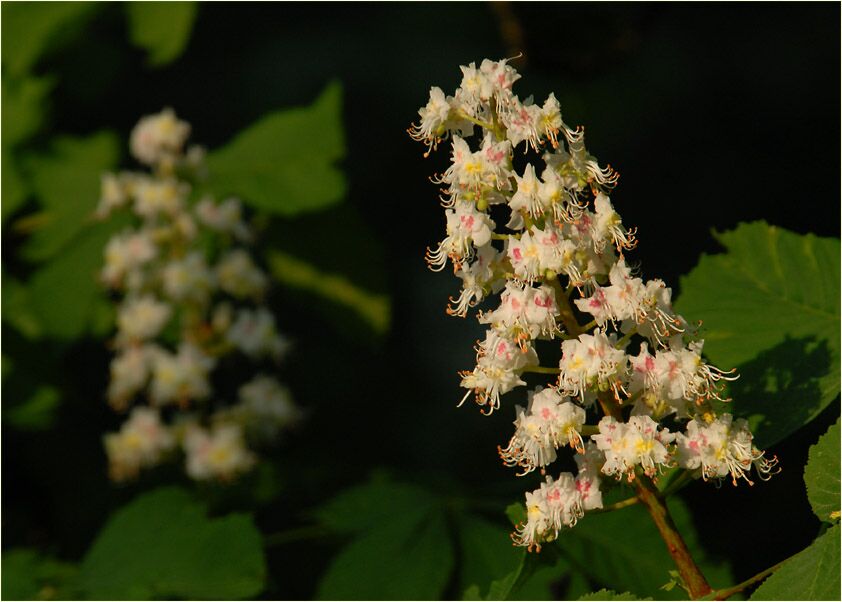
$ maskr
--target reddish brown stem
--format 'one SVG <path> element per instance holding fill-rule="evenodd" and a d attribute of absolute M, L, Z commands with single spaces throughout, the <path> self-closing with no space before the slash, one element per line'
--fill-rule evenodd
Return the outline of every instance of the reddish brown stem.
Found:
<path fill-rule="evenodd" d="M 698 599 L 709 594 L 712 590 L 706 579 L 694 561 L 683 539 L 677 529 L 670 515 L 665 503 L 661 498 L 657 489 L 649 477 L 640 474 L 635 480 L 638 496 L 642 504 L 646 507 L 667 547 L 669 553 L 673 559 L 681 576 L 689 590 L 691 599 Z"/>
<path fill-rule="evenodd" d="M 646 507 L 676 565 L 679 573 L 689 590 L 691 599 L 698 599 L 711 593 L 712 589 L 691 555 L 681 535 L 677 529 L 670 515 L 665 502 L 657 488 L 650 478 L 643 474 L 637 474 L 635 480 L 635 485 L 640 502 Z M 622 420 L 621 410 L 613 400 L 603 396 L 598 399 L 604 412 L 618 420 Z"/>

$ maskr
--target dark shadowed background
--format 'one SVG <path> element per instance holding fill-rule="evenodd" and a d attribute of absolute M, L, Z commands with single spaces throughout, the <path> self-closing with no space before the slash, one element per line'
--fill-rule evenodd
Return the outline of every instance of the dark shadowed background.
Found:
<path fill-rule="evenodd" d="M 330 270 L 392 299 L 391 331 L 375 336 L 339 311 L 328 319 L 317 301 L 280 290 L 275 300 L 280 326 L 296 343 L 282 374 L 310 418 L 275 454 L 280 495 L 258 509 L 258 524 L 268 533 L 307 523 L 309 509 L 378 469 L 443 490 L 468 491 L 504 504 L 519 499 L 528 484 L 500 465 L 495 446 L 510 437 L 513 403 L 486 419 L 471 404 L 455 409 L 461 395 L 456 371 L 473 366 L 473 343 L 484 331 L 474 320 L 450 318 L 443 311 L 459 280 L 426 270 L 423 250 L 443 237 L 444 215 L 428 177 L 446 166 L 446 148 L 428 159 L 405 132 L 434 84 L 451 93 L 460 82 L 459 64 L 525 54 L 511 63 L 523 74 L 516 91 L 541 99 L 554 90 L 567 123 L 586 125 L 589 150 L 623 176 L 611 199 L 627 224 L 638 226 L 640 245 L 633 255 L 647 277 L 662 277 L 680 297 L 677 279 L 695 266 L 700 254 L 719 250 L 710 232 L 759 218 L 799 233 L 840 236 L 839 4 L 687 4 L 415 3 L 292 4 L 202 3 L 185 54 L 164 70 L 147 69 L 142 52 L 126 44 L 125 24 L 115 5 L 97 15 L 86 34 L 40 67 L 62 74 L 53 98 L 51 131 L 81 135 L 106 127 L 126 137 L 139 116 L 170 106 L 193 125 L 192 140 L 214 148 L 268 111 L 311 102 L 330 79 L 342 82 L 348 153 L 344 166 L 350 184 L 347 205 L 298 219 L 272 222 L 265 236 Z M 65 347 L 25 341 L 4 323 L 4 353 L 60 362 L 51 378 L 68 392 L 54 429 L 30 434 L 3 427 L 3 546 L 39 546 L 70 560 L 82 555 L 110 510 L 153 483 L 178 477 L 163 470 L 127 487 L 109 484 L 100 435 L 120 423 L 103 401 L 109 357 L 100 340 L 90 339 Z M 838 416 L 838 402 L 812 424 L 774 447 L 784 471 L 771 482 L 736 488 L 693 484 L 682 495 L 692 508 L 705 548 L 731 561 L 738 582 L 809 544 L 818 527 L 804 495 L 800 472 L 809 446 Z M 270 550 L 270 597 L 308 598 L 336 548 L 335 541 L 316 539 Z M 3 230 L 5 269 L 24 275 L 26 267 L 11 260 L 21 237 Z M 236 495 L 212 491 L 220 507 L 239 507 Z M 16 388 L 4 382 L 4 404 Z"/>

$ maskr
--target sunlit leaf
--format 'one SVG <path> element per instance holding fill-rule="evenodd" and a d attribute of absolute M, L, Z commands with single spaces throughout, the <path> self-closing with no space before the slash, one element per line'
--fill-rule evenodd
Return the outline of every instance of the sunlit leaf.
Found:
<path fill-rule="evenodd" d="M 728 252 L 711 256 L 703 255 L 697 267 L 681 280 L 681 295 L 675 306 L 688 320 L 703 320 L 704 353 L 720 368 L 739 367 L 740 377 L 730 389 L 734 398 L 731 412 L 748 418 L 759 445 L 765 447 L 785 437 L 811 420 L 839 395 L 840 387 L 840 241 L 836 239 L 797 234 L 760 222 L 739 225 L 735 230 L 715 234 Z"/>
<path fill-rule="evenodd" d="M 30 138 L 41 126 L 45 118 L 47 97 L 53 86 L 53 79 L 46 77 L 39 78 L 27 77 L 20 80 L 8 80 L 3 82 L 2 91 L 2 144 L 4 149 L 8 149 Z"/>
<path fill-rule="evenodd" d="M 344 135 L 341 120 L 341 86 L 336 82 L 327 87 L 311 106 L 274 112 L 262 118 L 242 132 L 226 145 L 208 154 L 207 161 L 210 187 L 219 195 L 233 194 L 241 197 L 247 203 L 270 212 L 287 215 L 320 209 L 338 202 L 343 198 L 346 188 L 345 177 L 335 164 L 345 155 Z"/>
<path fill-rule="evenodd" d="M 808 460 L 804 474 L 808 498 L 815 514 L 824 522 L 834 522 L 839 520 L 841 507 L 840 496 L 840 449 L 840 425 L 838 418 L 836 423 L 830 427 L 826 433 L 820 437 L 817 443 L 810 447 Z"/>
<path fill-rule="evenodd" d="M 2 277 L 2 320 L 11 325 L 25 337 L 31 339 L 41 336 L 43 330 L 39 318 L 32 308 L 28 289 L 20 282 L 3 272 Z"/>
<path fill-rule="evenodd" d="M 2 197 L 0 212 L 3 222 L 22 206 L 26 199 L 26 186 L 18 170 L 17 166 L 11 153 L 3 149 L 2 154 L 2 190 L 0 194 Z"/>
<path fill-rule="evenodd" d="M 152 66 L 164 66 L 180 56 L 189 41 L 198 6 L 193 2 L 129 2 L 124 5 L 128 17 L 130 38 L 133 44 L 147 50 L 148 54 L 148 63 Z"/>
<path fill-rule="evenodd" d="M 357 314 L 378 334 L 382 334 L 388 329 L 390 321 L 390 302 L 387 296 L 369 292 L 355 285 L 340 274 L 324 273 L 314 266 L 291 255 L 275 250 L 268 253 L 267 260 L 273 276 L 284 285 L 311 293 L 347 307 Z"/>
<path fill-rule="evenodd" d="M 56 254 L 88 224 L 92 222 L 92 214 L 98 203 L 100 191 L 100 175 L 115 165 L 119 156 L 119 144 L 115 135 L 110 132 L 101 132 L 86 138 L 59 138 L 52 144 L 49 154 L 29 156 L 26 163 L 35 195 L 43 206 L 43 210 L 39 215 L 39 222 L 25 248 L 25 257 L 34 260 L 42 260 Z"/>
<path fill-rule="evenodd" d="M 209 599 L 253 598 L 263 589 L 266 570 L 260 535 L 249 516 L 242 514 L 231 514 L 217 518 L 207 518 L 205 508 L 184 491 L 176 488 L 163 488 L 144 494 L 114 514 L 102 530 L 83 560 L 80 573 L 80 585 L 90 599 L 200 598 Z"/>
<path fill-rule="evenodd" d="M 62 339 L 75 339 L 98 323 L 97 299 L 101 294 L 101 286 L 97 278 L 103 264 L 103 254 L 106 243 L 114 233 L 120 230 L 126 223 L 126 219 L 116 218 L 107 223 L 94 224 L 73 239 L 66 252 L 48 262 L 38 269 L 27 284 L 29 307 L 41 326 L 42 334 Z"/>
<path fill-rule="evenodd" d="M 2 4 L 2 62 L 9 76 L 18 77 L 26 73 L 49 51 L 58 48 L 64 42 L 79 34 L 83 25 L 101 6 L 95 2 L 7 2 Z"/>
<path fill-rule="evenodd" d="M 774 573 L 764 581 L 752 595 L 749 600 L 840 600 L 840 525 L 834 525 L 814 541 L 810 546 L 787 561 Z"/>

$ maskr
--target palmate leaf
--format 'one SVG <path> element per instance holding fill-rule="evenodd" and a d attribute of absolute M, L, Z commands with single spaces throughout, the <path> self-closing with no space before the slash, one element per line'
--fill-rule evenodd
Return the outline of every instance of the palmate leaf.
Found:
<path fill-rule="evenodd" d="M 335 164 L 345 155 L 345 145 L 341 119 L 341 85 L 332 82 L 310 106 L 279 111 L 269 114 L 239 134 L 225 146 L 208 154 L 209 187 L 219 195 L 233 194 L 257 208 L 283 215 L 291 215 L 320 209 L 338 202 L 343 198 L 346 188 L 345 178 Z"/>
<path fill-rule="evenodd" d="M 383 477 L 374 477 L 369 482 L 346 490 L 316 510 L 314 514 L 321 524 L 338 533 L 352 535 L 352 539 L 333 560 L 320 582 L 317 594 L 318 599 L 358 600 L 363 599 L 436 599 L 441 597 L 453 567 L 454 556 L 453 547 L 445 521 L 445 509 L 440 497 L 416 485 L 395 482 Z"/>
<path fill-rule="evenodd" d="M 449 592 L 448 585 L 456 586 L 466 599 L 552 599 L 548 583 L 560 578 L 556 555 L 531 555 L 527 558 L 524 550 L 513 548 L 505 526 L 477 516 L 455 499 L 414 484 L 396 482 L 380 477 L 341 493 L 315 511 L 314 516 L 325 527 L 351 539 L 333 560 L 322 579 L 316 596 L 323 599 L 440 599 Z"/>
<path fill-rule="evenodd" d="M 80 569 L 79 586 L 90 599 L 139 599 L 166 598 L 233 599 L 254 597 L 263 589 L 266 570 L 261 538 L 249 515 L 231 514 L 217 518 L 208 518 L 204 507 L 183 490 L 171 487 L 156 490 L 138 497 L 111 517 L 84 558 Z"/>
<path fill-rule="evenodd" d="M 814 512 L 819 519 L 826 522 L 835 522 L 839 520 L 840 514 L 840 464 L 840 423 L 839 419 L 809 450 L 808 462 L 805 468 L 804 478 L 807 489 L 807 495 Z"/>
<path fill-rule="evenodd" d="M 704 353 L 720 368 L 738 367 L 741 376 L 730 389 L 734 400 L 731 410 L 735 415 L 748 418 L 759 446 L 766 447 L 782 439 L 811 420 L 840 394 L 840 329 L 840 241 L 836 239 L 796 234 L 760 221 L 739 225 L 735 230 L 714 234 L 727 250 L 724 254 L 702 256 L 697 267 L 681 280 L 681 293 L 675 308 L 690 321 L 703 320 Z"/>
<path fill-rule="evenodd" d="M 453 567 L 454 553 L 446 524 L 444 510 L 440 506 L 432 508 L 417 508 L 389 517 L 355 539 L 338 554 L 323 577 L 317 593 L 318 599 L 357 600 L 437 599 L 441 597 Z M 379 502 L 388 505 L 388 498 Z"/>
<path fill-rule="evenodd" d="M 809 547 L 788 560 L 774 573 L 763 582 L 751 596 L 749 600 L 840 600 L 840 526 L 837 524 L 830 528 L 813 542 Z"/>

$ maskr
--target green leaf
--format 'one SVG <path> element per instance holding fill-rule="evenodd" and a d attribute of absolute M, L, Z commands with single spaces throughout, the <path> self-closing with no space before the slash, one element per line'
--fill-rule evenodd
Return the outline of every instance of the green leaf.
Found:
<path fill-rule="evenodd" d="M 21 283 L 10 276 L 4 271 L 2 275 L 2 319 L 21 333 L 26 339 L 34 339 L 40 337 L 44 332 L 38 316 L 33 310 L 28 289 Z"/>
<path fill-rule="evenodd" d="M 620 593 L 611 590 L 604 589 L 591 593 L 577 599 L 583 601 L 626 601 L 647 600 L 651 600 L 654 598 L 640 598 L 628 592 Z"/>
<path fill-rule="evenodd" d="M 839 418 L 809 451 L 808 462 L 805 468 L 804 478 L 807 489 L 807 495 L 814 512 L 822 521 L 834 522 L 839 520 L 842 507 L 840 500 L 840 470 L 840 444 L 840 422 Z"/>
<path fill-rule="evenodd" d="M 202 598 L 207 599 L 253 598 L 263 590 L 266 570 L 260 534 L 247 514 L 235 514 L 209 519 L 204 507 L 179 488 L 162 488 L 140 496 L 114 514 L 102 530 L 83 560 L 80 575 L 80 585 L 90 599 Z"/>
<path fill-rule="evenodd" d="M 488 590 L 489 586 L 499 594 L 505 594 L 498 599 L 506 599 L 523 567 L 524 551 L 511 545 L 511 541 L 507 530 L 484 519 L 470 515 L 462 516 L 459 525 L 459 534 L 462 557 L 460 576 L 460 589 L 469 589 L 470 584 L 480 584 L 482 592 Z"/>
<path fill-rule="evenodd" d="M 75 35 L 79 34 L 86 21 L 101 7 L 95 2 L 11 2 L 2 4 L 2 62 L 10 77 L 20 77 L 32 69 L 40 58 L 50 51 L 58 49 Z"/>
<path fill-rule="evenodd" d="M 763 582 L 749 599 L 754 600 L 840 600 L 840 525 L 834 525 L 818 538 L 806 549 L 789 559 L 774 573 Z"/>
<path fill-rule="evenodd" d="M 720 368 L 739 367 L 740 377 L 731 387 L 734 414 L 748 418 L 759 445 L 765 447 L 779 441 L 811 420 L 840 394 L 840 313 L 840 241 L 836 239 L 797 234 L 760 222 L 739 225 L 735 230 L 714 234 L 728 252 L 711 256 L 703 255 L 697 267 L 681 280 L 681 294 L 675 308 L 690 321 L 701 319 L 704 323 L 705 353 Z"/>
<path fill-rule="evenodd" d="M 2 200 L 0 203 L 0 215 L 4 221 L 18 210 L 23 205 L 26 200 L 27 196 L 26 184 L 19 172 L 11 152 L 4 148 L 2 151 L 2 164 L 0 168 L 2 172 L 0 197 L 2 195 Z"/>
<path fill-rule="evenodd" d="M 290 287 L 299 289 L 325 298 L 349 308 L 361 318 L 378 334 L 384 334 L 389 328 L 391 312 L 389 296 L 372 293 L 357 286 L 341 275 L 321 272 L 318 268 L 289 254 L 274 250 L 267 253 L 267 260 L 271 271 L 276 280 Z"/>
<path fill-rule="evenodd" d="M 74 565 L 56 560 L 31 549 L 13 549 L 2 553 L 2 599 L 10 600 L 38 599 L 42 600 L 57 599 L 71 599 L 79 596 L 69 588 L 78 568 Z"/>
<path fill-rule="evenodd" d="M 582 572 L 599 585 L 617 591 L 628 591 L 640 596 L 651 596 L 660 599 L 681 599 L 684 593 L 679 587 L 667 592 L 661 590 L 661 586 L 670 579 L 669 572 L 675 565 L 646 509 L 638 505 L 603 514 L 586 515 L 575 527 L 560 533 L 557 546 L 561 554 L 575 570 Z M 728 583 L 733 580 L 726 564 L 712 560 L 699 543 L 690 512 L 679 498 L 669 499 L 668 507 L 675 523 L 697 563 L 712 583 Z"/>
<path fill-rule="evenodd" d="M 611 590 L 604 589 L 591 593 L 577 599 L 581 601 L 626 601 L 647 600 L 651 600 L 654 598 L 640 598 L 628 592 L 620 593 Z"/>
<path fill-rule="evenodd" d="M 8 150 L 33 136 L 40 128 L 46 115 L 46 103 L 54 82 L 52 78 L 45 77 L 41 78 L 27 77 L 20 80 L 4 80 L 2 88 L 2 144 L 4 149 Z"/>
<path fill-rule="evenodd" d="M 54 387 L 44 385 L 37 388 L 31 397 L 21 404 L 3 408 L 3 421 L 20 430 L 36 431 L 47 429 L 54 423 L 60 400 L 59 390 Z"/>
<path fill-rule="evenodd" d="M 115 165 L 119 156 L 119 142 L 112 132 L 101 132 L 83 139 L 73 138 L 59 138 L 53 143 L 49 154 L 30 156 L 26 162 L 26 168 L 31 177 L 33 191 L 45 209 L 39 219 L 39 225 L 25 247 L 25 256 L 32 260 L 42 260 L 54 255 L 65 247 L 91 220 L 91 216 L 97 205 L 100 193 L 100 175 Z"/>
<path fill-rule="evenodd" d="M 66 252 L 45 264 L 35 272 L 28 284 L 29 308 L 40 325 L 42 334 L 68 340 L 77 338 L 94 327 L 98 317 L 97 303 L 102 293 L 96 274 L 102 269 L 104 248 L 110 237 L 127 223 L 127 216 L 123 218 L 117 217 L 108 222 L 93 225 L 73 239 Z"/>
<path fill-rule="evenodd" d="M 517 502 L 508 505 L 505 511 L 506 515 L 513 526 L 516 527 L 527 520 L 527 513 L 524 504 Z"/>
<path fill-rule="evenodd" d="M 197 12 L 197 5 L 193 2 L 131 2 L 124 5 L 127 13 L 131 43 L 148 51 L 148 65 L 158 67 L 170 63 L 182 53 L 189 40 Z"/>
<path fill-rule="evenodd" d="M 367 531 L 397 515 L 417 511 L 428 511 L 440 501 L 427 490 L 411 484 L 398 483 L 379 478 L 373 478 L 370 482 L 344 491 L 328 502 L 314 511 L 315 518 L 322 524 L 338 532 L 345 533 L 358 533 Z"/>
<path fill-rule="evenodd" d="M 283 215 L 291 215 L 323 208 L 339 202 L 345 194 L 346 184 L 343 174 L 334 164 L 345 155 L 344 136 L 341 121 L 341 85 L 332 82 L 311 106 L 275 112 L 264 117 L 237 136 L 225 146 L 208 154 L 207 161 L 210 186 L 219 197 L 229 194 L 241 196 L 243 201 L 261 209 Z"/>
<path fill-rule="evenodd" d="M 459 534 L 462 557 L 460 576 L 461 588 L 465 590 L 463 598 L 473 594 L 472 584 L 476 585 L 476 594 L 480 597 L 482 591 L 489 591 L 484 600 L 553 600 L 549 583 L 560 578 L 560 572 L 553 567 L 558 558 L 551 554 L 543 555 L 527 554 L 524 549 L 512 546 L 509 530 L 476 516 L 468 514 L 461 517 L 459 523 Z"/>
<path fill-rule="evenodd" d="M 453 567 L 454 555 L 442 508 L 416 508 L 393 516 L 363 533 L 343 549 L 330 565 L 319 586 L 317 599 L 352 600 L 412 600 L 439 599 L 442 595 Z M 379 505 L 389 505 L 390 499 L 377 500 Z"/>

